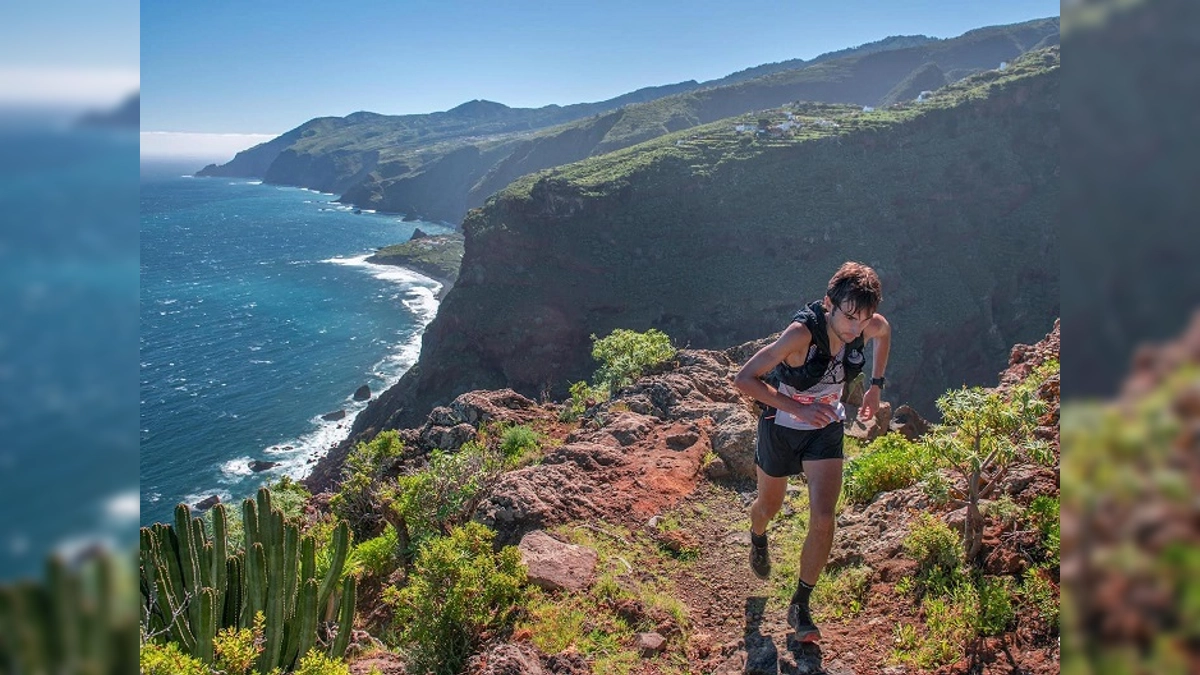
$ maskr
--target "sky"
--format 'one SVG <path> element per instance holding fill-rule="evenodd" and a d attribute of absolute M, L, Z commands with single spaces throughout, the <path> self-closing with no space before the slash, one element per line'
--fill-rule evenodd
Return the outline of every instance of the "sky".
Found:
<path fill-rule="evenodd" d="M 974 28 L 1059 15 L 1059 1 L 863 0 L 740 3 L 703 0 L 510 1 L 442 0 L 364 0 L 354 3 L 277 2 L 176 2 L 145 0 L 141 14 L 141 62 L 143 155 L 220 155 L 268 139 L 318 116 L 342 116 L 362 110 L 388 114 L 430 113 L 478 98 L 520 107 L 600 101 L 648 86 L 714 79 L 755 65 L 817 55 L 899 34 L 953 37 Z"/>
<path fill-rule="evenodd" d="M 61 106 L 84 109 L 107 108 L 115 105 L 139 88 L 139 3 L 135 0 L 6 0 L 0 8 L 0 108 L 43 107 Z"/>

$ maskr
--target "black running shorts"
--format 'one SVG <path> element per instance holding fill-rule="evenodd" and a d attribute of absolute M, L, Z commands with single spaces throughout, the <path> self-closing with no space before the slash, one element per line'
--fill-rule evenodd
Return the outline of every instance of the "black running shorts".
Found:
<path fill-rule="evenodd" d="M 811 430 L 798 430 L 776 424 L 774 420 L 775 410 L 771 408 L 761 416 L 758 426 L 755 463 L 770 477 L 784 477 L 797 475 L 803 472 L 803 461 L 844 458 L 843 447 L 844 422 L 836 421 L 821 429 Z"/>

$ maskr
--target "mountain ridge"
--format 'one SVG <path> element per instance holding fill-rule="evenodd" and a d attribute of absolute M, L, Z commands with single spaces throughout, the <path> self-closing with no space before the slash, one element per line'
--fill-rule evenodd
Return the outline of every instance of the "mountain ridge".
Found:
<path fill-rule="evenodd" d="M 931 60 L 941 62 L 949 80 L 996 65 L 1051 37 L 1057 41 L 1058 19 L 1054 17 L 1016 24 L 978 29 L 956 38 L 922 40 L 897 36 L 817 57 L 797 68 L 774 70 L 779 64 L 767 64 L 704 83 L 692 81 L 643 89 L 599 103 L 519 109 L 487 105 L 489 123 L 463 126 L 462 108 L 481 110 L 481 102 L 467 102 L 455 108 L 460 113 L 376 117 L 362 123 L 347 123 L 346 118 L 317 118 L 291 131 L 287 141 L 272 141 L 243 152 L 226 165 L 205 167 L 198 175 L 245 175 L 280 184 L 290 184 L 339 193 L 342 203 L 458 224 L 469 208 L 480 206 L 487 197 L 520 175 L 625 147 L 676 130 L 797 99 L 875 105 L 905 77 Z M 609 129 L 595 141 L 597 131 L 607 123 Z M 759 75 L 748 80 L 739 74 L 751 71 Z"/>

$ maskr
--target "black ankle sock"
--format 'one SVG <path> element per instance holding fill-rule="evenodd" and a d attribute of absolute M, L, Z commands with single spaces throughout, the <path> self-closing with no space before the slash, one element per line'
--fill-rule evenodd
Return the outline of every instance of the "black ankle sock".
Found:
<path fill-rule="evenodd" d="M 755 546 L 759 547 L 763 547 L 767 545 L 767 536 L 765 532 L 762 534 L 757 534 L 751 531 L 751 536 L 752 542 Z"/>
<path fill-rule="evenodd" d="M 801 580 L 798 583 L 797 588 L 791 600 L 792 604 L 798 604 L 804 607 L 808 607 L 810 596 L 815 586 L 810 585 Z"/>

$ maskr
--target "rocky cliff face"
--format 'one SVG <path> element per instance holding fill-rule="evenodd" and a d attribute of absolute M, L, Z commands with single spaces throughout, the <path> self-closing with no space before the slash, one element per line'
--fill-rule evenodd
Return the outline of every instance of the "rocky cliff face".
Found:
<path fill-rule="evenodd" d="M 425 333 L 420 362 L 401 384 L 360 416 L 355 430 L 414 424 L 431 408 L 466 390 L 511 387 L 528 396 L 563 395 L 569 383 L 591 375 L 590 338 L 620 328 L 661 329 L 683 347 L 722 348 L 778 332 L 802 302 L 820 297 L 832 272 L 846 259 L 861 260 L 878 269 L 884 284 L 883 312 L 894 326 L 887 398 L 909 402 L 926 416 L 934 416 L 933 400 L 950 386 L 987 383 L 1004 364 L 1009 344 L 1033 341 L 1058 314 L 1057 203 L 1058 121 L 1056 68 L 951 108 L 934 111 L 884 131 L 863 131 L 771 148 L 744 158 L 734 152 L 699 166 L 694 158 L 666 156 L 609 182 L 589 183 L 589 178 L 542 177 L 525 192 L 504 193 L 465 220 L 466 251 L 459 280 Z"/>

